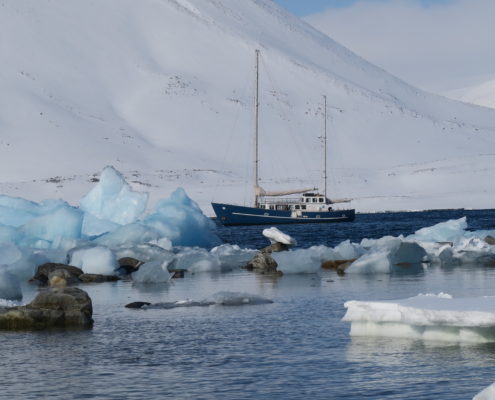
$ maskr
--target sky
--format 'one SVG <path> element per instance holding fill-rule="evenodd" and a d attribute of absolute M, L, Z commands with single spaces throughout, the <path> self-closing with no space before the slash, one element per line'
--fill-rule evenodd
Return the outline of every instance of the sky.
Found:
<path fill-rule="evenodd" d="M 300 16 L 320 30 L 364 58 L 413 85 L 429 91 L 443 94 L 466 87 L 473 86 L 495 78 L 495 54 L 493 40 L 495 36 L 495 25 L 492 20 L 495 15 L 495 0 L 277 0 L 275 1 L 293 13 Z"/>

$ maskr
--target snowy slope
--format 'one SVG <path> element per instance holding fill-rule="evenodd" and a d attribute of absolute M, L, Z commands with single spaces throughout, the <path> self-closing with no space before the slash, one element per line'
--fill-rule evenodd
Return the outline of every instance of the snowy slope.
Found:
<path fill-rule="evenodd" d="M 269 190 L 321 184 L 322 151 L 320 138 L 323 125 L 322 94 L 329 97 L 329 188 L 332 196 L 356 198 L 352 205 L 361 211 L 372 210 L 465 207 L 476 208 L 493 207 L 495 158 L 495 111 L 461 103 L 420 91 L 372 65 L 268 0 L 106 0 L 96 1 L 56 0 L 5 0 L 0 3 L 0 88 L 0 146 L 1 152 L 0 192 L 38 200 L 49 197 L 62 197 L 75 203 L 92 185 L 91 179 L 106 165 L 115 165 L 137 189 L 150 191 L 152 202 L 181 185 L 211 215 L 210 200 L 244 203 L 252 199 L 250 183 L 253 121 L 254 50 L 261 49 L 261 184 Z"/>
<path fill-rule="evenodd" d="M 490 80 L 474 86 L 451 91 L 446 94 L 448 97 L 469 103 L 471 103 L 486 107 L 495 108 L 495 78 L 494 80 Z"/>

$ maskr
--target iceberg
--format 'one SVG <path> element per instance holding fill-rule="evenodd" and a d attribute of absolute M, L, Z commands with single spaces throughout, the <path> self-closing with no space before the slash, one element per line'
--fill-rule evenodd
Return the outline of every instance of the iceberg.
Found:
<path fill-rule="evenodd" d="M 146 209 L 148 201 L 149 194 L 133 191 L 120 172 L 110 166 L 106 166 L 101 173 L 99 183 L 87 194 L 80 200 L 80 207 L 83 211 L 92 215 L 97 218 L 110 221 L 114 223 L 123 225 L 135 222 L 143 213 Z"/>
<path fill-rule="evenodd" d="M 342 320 L 351 323 L 350 336 L 388 337 L 418 339 L 436 341 L 478 343 L 495 342 L 495 296 L 491 296 L 475 298 L 454 298 L 447 294 L 441 293 L 436 295 L 432 294 L 421 294 L 415 297 L 401 300 L 373 302 L 359 301 L 348 301 L 343 306 L 348 310 Z"/>
<path fill-rule="evenodd" d="M 212 233 L 216 226 L 213 221 L 205 216 L 197 204 L 187 196 L 183 188 L 179 188 L 171 194 L 169 198 L 159 201 L 153 213 L 144 218 L 144 224 L 155 229 L 163 237 L 169 238 L 174 246 L 188 246 L 213 247 L 220 244 L 220 239 Z"/>
<path fill-rule="evenodd" d="M 0 299 L 9 300 L 21 300 L 23 296 L 22 293 L 20 282 L 17 276 L 8 271 L 7 267 L 4 265 L 0 265 Z"/>
<path fill-rule="evenodd" d="M 171 275 L 167 268 L 173 259 L 173 254 L 158 261 L 151 261 L 144 264 L 140 267 L 138 271 L 132 273 L 132 278 L 134 282 L 139 283 L 145 284 L 154 283 L 162 283 L 167 282 L 171 279 Z"/>

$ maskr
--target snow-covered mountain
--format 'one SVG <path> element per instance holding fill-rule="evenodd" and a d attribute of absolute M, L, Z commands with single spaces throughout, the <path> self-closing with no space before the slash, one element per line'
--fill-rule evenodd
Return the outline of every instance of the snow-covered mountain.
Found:
<path fill-rule="evenodd" d="M 465 104 L 423 92 L 377 68 L 268 0 L 110 0 L 88 1 L 66 0 L 5 0 L 0 3 L 0 146 L 1 152 L 0 189 L 2 193 L 35 199 L 59 197 L 75 202 L 90 188 L 96 174 L 109 163 L 121 171 L 136 188 L 151 192 L 151 200 L 166 196 L 180 185 L 211 215 L 210 200 L 245 203 L 252 199 L 250 179 L 252 153 L 254 66 L 255 49 L 261 49 L 260 84 L 261 180 L 267 190 L 322 185 L 323 152 L 320 137 L 323 130 L 322 94 L 329 97 L 329 187 L 332 197 L 354 197 L 353 204 L 359 211 L 464 207 L 493 208 L 495 159 L 495 110 Z"/>
<path fill-rule="evenodd" d="M 494 79 L 476 85 L 460 89 L 449 91 L 446 95 L 451 98 L 466 102 L 475 104 L 486 107 L 495 108 L 495 79 Z"/>

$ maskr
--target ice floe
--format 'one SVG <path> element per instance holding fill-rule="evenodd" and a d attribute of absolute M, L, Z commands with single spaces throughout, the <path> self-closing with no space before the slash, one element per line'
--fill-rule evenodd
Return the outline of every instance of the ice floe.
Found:
<path fill-rule="evenodd" d="M 146 305 L 138 308 L 147 309 L 170 309 L 186 307 L 206 307 L 215 305 L 222 306 L 238 306 L 253 305 L 270 304 L 274 302 L 261 296 L 245 293 L 222 291 L 215 294 L 205 299 L 196 301 L 190 299 L 186 299 L 173 302 L 164 302 Z"/>
<path fill-rule="evenodd" d="M 495 399 L 495 383 L 494 383 L 489 386 L 473 397 L 473 400 L 491 400 Z"/>
<path fill-rule="evenodd" d="M 441 341 L 478 343 L 495 342 L 495 296 L 472 298 L 454 298 L 449 295 L 442 293 L 437 295 L 427 294 L 422 294 L 415 297 L 400 300 L 388 301 L 349 301 L 344 304 L 347 311 L 342 321 L 351 322 L 350 336 L 392 337 Z"/>

